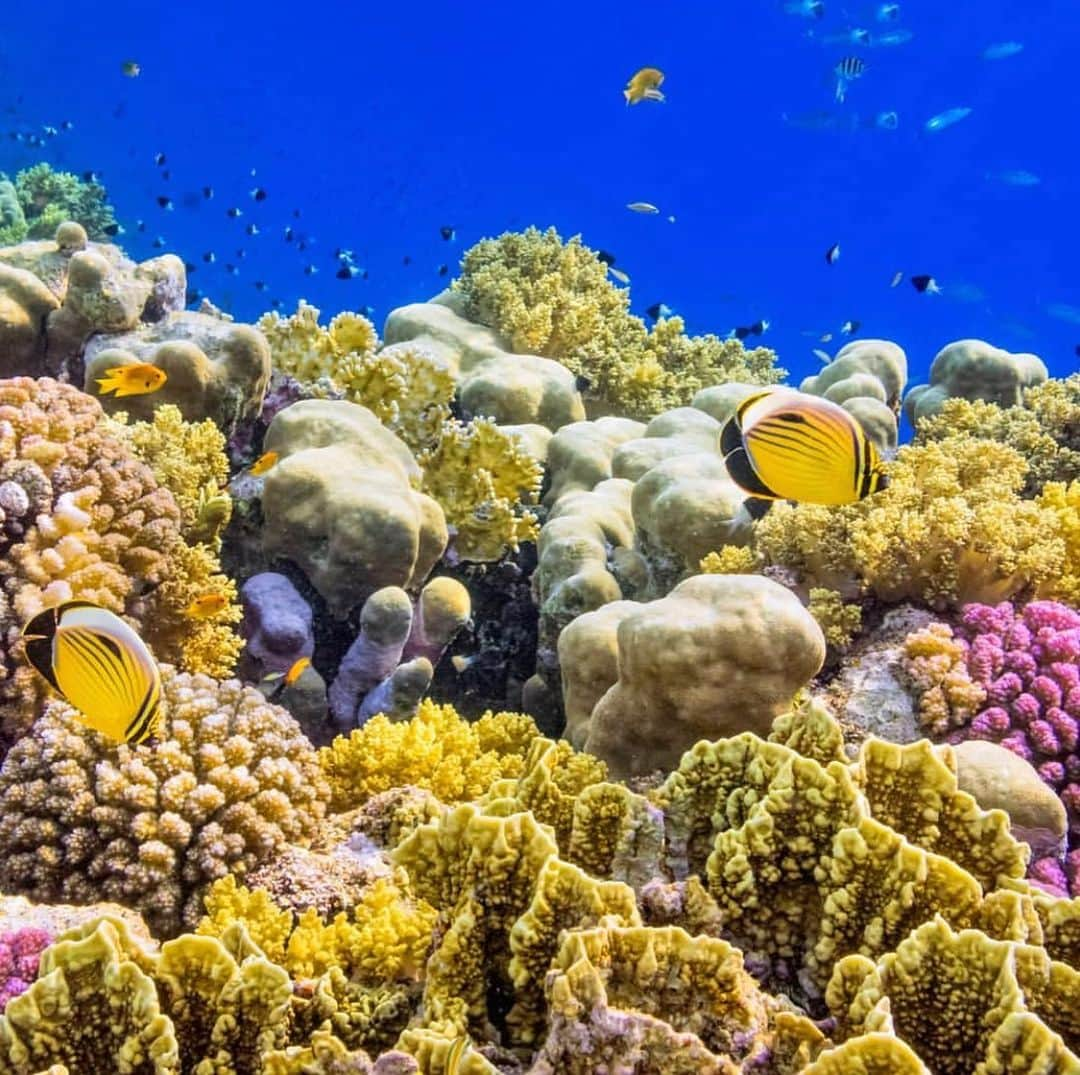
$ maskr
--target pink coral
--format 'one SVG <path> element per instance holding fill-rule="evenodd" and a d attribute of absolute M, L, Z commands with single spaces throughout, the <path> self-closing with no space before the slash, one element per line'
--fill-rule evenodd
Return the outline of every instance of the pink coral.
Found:
<path fill-rule="evenodd" d="M 25 991 L 37 976 L 40 954 L 54 939 L 46 930 L 35 927 L 24 927 L 14 931 L 0 934 L 0 1013 L 2 1013 L 8 1001 Z"/>
<path fill-rule="evenodd" d="M 986 691 L 986 706 L 962 729 L 952 734 L 953 741 L 971 738 L 996 741 L 1033 764 L 1043 780 L 1057 791 L 1069 814 L 1071 850 L 1065 865 L 1042 859 L 1032 867 L 1031 878 L 1048 887 L 1080 895 L 1080 695 L 1080 611 L 1055 601 L 1032 601 L 1019 611 L 1008 601 L 994 606 L 974 604 L 964 606 L 957 635 L 966 645 L 966 665 L 969 676 Z"/>

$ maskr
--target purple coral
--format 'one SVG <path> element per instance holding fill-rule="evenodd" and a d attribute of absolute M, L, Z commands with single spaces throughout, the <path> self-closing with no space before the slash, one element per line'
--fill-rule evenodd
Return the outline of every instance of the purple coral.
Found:
<path fill-rule="evenodd" d="M 1080 612 L 1056 601 L 1033 601 L 1018 612 L 1009 601 L 995 606 L 972 604 L 962 610 L 959 635 L 967 644 L 967 667 L 970 676 L 986 690 L 987 706 L 973 718 L 969 727 L 954 734 L 953 739 L 975 738 L 996 742 L 1029 761 L 1061 798 L 1069 817 L 1070 845 L 1075 848 L 1080 832 Z M 1073 895 L 1080 895 L 1080 849 L 1073 849 L 1064 866 L 1042 859 L 1033 869 L 1031 877 L 1053 889 L 1063 889 L 1066 883 Z"/>
<path fill-rule="evenodd" d="M 24 927 L 13 931 L 0 934 L 0 1014 L 4 1010 L 8 1001 L 24 992 L 37 977 L 40 953 L 52 943 L 53 938 L 46 930 L 35 927 Z"/>
<path fill-rule="evenodd" d="M 258 663 L 260 674 L 288 671 L 299 657 L 311 657 L 314 651 L 313 618 L 311 608 L 286 576 L 272 572 L 263 572 L 252 577 L 243 585 L 240 596 L 244 611 L 242 632 L 247 641 L 247 653 Z"/>

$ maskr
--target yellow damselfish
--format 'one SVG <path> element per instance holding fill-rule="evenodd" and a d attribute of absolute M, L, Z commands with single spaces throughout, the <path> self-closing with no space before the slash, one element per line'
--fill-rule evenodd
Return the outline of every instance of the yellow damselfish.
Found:
<path fill-rule="evenodd" d="M 279 456 L 276 451 L 271 450 L 262 454 L 254 463 L 250 469 L 249 473 L 253 476 L 260 476 L 268 471 L 278 462 Z"/>
<path fill-rule="evenodd" d="M 157 391 L 166 383 L 167 375 L 164 370 L 150 363 L 138 363 L 107 369 L 105 377 L 98 378 L 99 394 L 103 395 L 115 390 L 116 398 L 147 394 Z"/>
<path fill-rule="evenodd" d="M 877 449 L 854 418 L 840 406 L 822 398 L 787 388 L 773 388 L 753 395 L 744 400 L 720 432 L 720 446 L 730 477 L 752 497 L 770 501 L 781 499 L 825 505 L 853 503 L 886 487 L 889 482 Z"/>
<path fill-rule="evenodd" d="M 221 592 L 215 591 L 201 595 L 193 600 L 185 609 L 185 614 L 191 618 L 200 619 L 208 619 L 220 612 L 228 605 L 228 597 Z"/>
<path fill-rule="evenodd" d="M 663 102 L 665 98 L 659 87 L 664 81 L 664 73 L 655 67 L 645 67 L 638 70 L 630 79 L 623 93 L 628 105 L 637 104 L 644 100 Z"/>
<path fill-rule="evenodd" d="M 23 628 L 22 637 L 27 660 L 77 712 L 82 723 L 118 742 L 141 743 L 155 733 L 161 717 L 161 683 L 158 667 L 148 647 L 125 621 L 102 607 L 86 601 L 70 601 L 35 615 Z"/>

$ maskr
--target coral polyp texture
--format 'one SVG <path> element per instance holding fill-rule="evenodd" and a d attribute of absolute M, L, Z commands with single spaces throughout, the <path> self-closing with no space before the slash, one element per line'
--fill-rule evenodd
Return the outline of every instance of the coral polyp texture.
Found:
<path fill-rule="evenodd" d="M 933 732 L 951 731 L 950 741 L 973 739 L 999 744 L 1033 766 L 1043 781 L 1058 794 L 1068 816 L 1070 853 L 1042 859 L 1037 877 L 1057 888 L 1080 896 L 1080 611 L 1056 602 L 1033 601 L 1019 609 L 1007 601 L 996 606 L 968 605 L 962 610 L 956 628 L 937 623 L 908 637 L 905 646 L 912 677 L 921 690 L 920 713 Z"/>
<path fill-rule="evenodd" d="M 290 716 L 241 683 L 179 673 L 162 667 L 165 725 L 156 744 L 120 747 L 81 726 L 66 703 L 53 702 L 8 753 L 0 770 L 0 846 L 3 850 L 0 886 L 46 902 L 114 900 L 139 909 L 155 930 L 168 936 L 197 921 L 203 888 L 226 873 L 248 871 L 288 843 L 299 843 L 313 836 L 330 794 L 313 749 Z"/>

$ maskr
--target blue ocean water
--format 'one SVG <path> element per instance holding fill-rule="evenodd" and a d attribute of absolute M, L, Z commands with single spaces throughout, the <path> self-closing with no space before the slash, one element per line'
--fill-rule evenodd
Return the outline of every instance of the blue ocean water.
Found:
<path fill-rule="evenodd" d="M 766 318 L 764 337 L 797 378 L 819 367 L 812 348 L 837 349 L 845 320 L 860 321 L 858 334 L 893 338 L 907 350 L 916 382 L 940 346 L 973 335 L 1013 350 L 1036 351 L 1058 376 L 1078 368 L 1080 149 L 1076 145 L 1075 69 L 1080 33 L 1075 1 L 901 0 L 897 21 L 879 21 L 878 4 L 825 2 L 823 19 L 786 13 L 780 0 L 756 2 L 472 4 L 209 3 L 161 5 L 67 0 L 6 24 L 0 48 L 0 170 L 10 172 L 41 159 L 76 172 L 98 170 L 127 232 L 119 241 L 137 258 L 152 256 L 154 237 L 198 267 L 189 283 L 240 318 L 253 319 L 276 299 L 289 311 L 301 295 L 327 312 L 372 306 L 377 324 L 396 305 L 432 296 L 453 277 L 462 251 L 481 237 L 536 223 L 612 252 L 630 277 L 634 311 L 662 300 L 686 318 L 688 331 L 719 333 Z M 626 107 L 621 92 L 632 72 L 647 64 L 664 70 L 666 103 Z M 5 136 L 67 119 L 76 126 L 34 151 Z M 832 68 L 846 56 L 860 57 L 867 68 L 838 105 Z M 368 278 L 336 279 L 338 247 L 351 249 Z M 926 120 L 958 106 L 972 113 L 948 129 L 928 133 Z M 1024 47 L 1016 56 L 984 60 L 984 48 L 1013 40 Z M 933 274 L 943 294 L 918 294 L 906 277 Z M 661 213 L 643 217 L 624 208 L 636 199 L 653 202 Z M 1036 185 L 1016 186 L 1001 177 L 1019 170 L 1040 178 Z M 287 225 L 310 244 L 304 252 L 282 238 Z M 895 130 L 874 125 L 882 112 L 896 112 Z M 125 59 L 141 65 L 138 79 L 122 76 Z M 836 242 L 841 256 L 831 267 L 823 255 Z M 905 44 L 887 44 L 897 30 L 911 33 Z M 174 200 L 172 212 L 157 207 L 159 194 Z"/>

